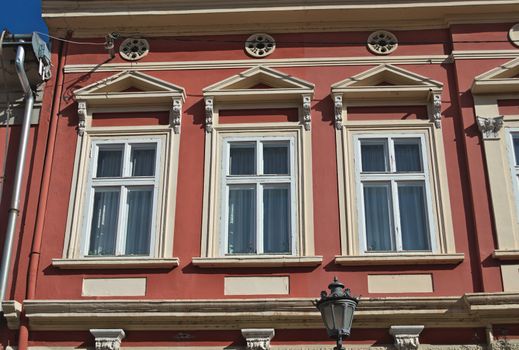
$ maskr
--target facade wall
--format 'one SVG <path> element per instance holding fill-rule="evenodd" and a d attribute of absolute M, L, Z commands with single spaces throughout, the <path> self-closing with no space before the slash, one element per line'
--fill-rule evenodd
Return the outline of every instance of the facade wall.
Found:
<path fill-rule="evenodd" d="M 23 302 L 25 315 L 20 317 L 22 330 L 2 324 L 1 338 L 4 348 L 23 339 L 18 347 L 93 347 L 91 328 L 123 328 L 126 332 L 123 347 L 241 347 L 246 344 L 239 330 L 246 328 L 276 328 L 272 347 L 297 349 L 322 347 L 329 342 L 311 303 L 335 275 L 362 299 L 349 343 L 354 347 L 380 347 L 395 343 L 387 328 L 392 325 L 426 324 L 419 341 L 432 348 L 450 345 L 476 347 L 504 338 L 509 346 L 519 337 L 517 322 L 517 291 L 510 276 L 503 282 L 502 265 L 513 276 L 519 257 L 497 259 L 492 255 L 500 248 L 485 149 L 486 145 L 476 122 L 475 100 L 471 92 L 475 78 L 518 57 L 519 52 L 507 36 L 514 22 L 484 23 L 476 21 L 469 24 L 452 24 L 435 29 L 391 30 L 399 40 L 398 49 L 387 57 L 371 54 L 365 43 L 372 30 L 285 33 L 269 32 L 277 41 L 277 49 L 265 59 L 252 59 L 242 48 L 249 34 L 170 36 L 145 36 L 151 48 L 149 54 L 132 65 L 116 54 L 111 61 L 102 45 L 65 44 L 63 72 L 57 70 L 46 86 L 40 123 L 31 133 L 31 159 L 28 163 L 19 238 L 15 242 L 14 268 L 8 299 Z M 229 266 L 201 267 L 194 258 L 203 257 L 204 223 L 209 214 L 204 205 L 204 195 L 207 140 L 204 88 L 259 65 L 314 84 L 311 102 L 311 129 L 301 131 L 310 138 L 311 152 L 313 243 L 315 256 L 322 256 L 322 261 L 311 266 Z M 342 135 L 335 128 L 335 112 L 331 86 L 337 83 L 385 63 L 442 84 L 441 99 L 441 140 L 443 164 L 446 178 L 441 180 L 448 193 L 448 219 L 452 218 L 452 234 L 446 231 L 461 259 L 439 263 L 432 259 L 424 263 L 416 260 L 339 264 L 337 258 L 346 255 L 345 239 L 359 234 L 352 217 L 341 212 L 341 201 L 349 202 L 350 192 L 341 190 L 343 175 L 337 156 Z M 162 209 L 172 220 L 173 240 L 168 247 L 180 265 L 173 267 L 64 267 L 52 261 L 65 257 L 71 222 L 78 213 L 73 208 L 74 175 L 78 168 L 79 120 L 77 91 L 125 70 L 134 70 L 185 89 L 180 132 L 169 136 L 172 143 L 178 142 L 178 170 L 171 185 L 176 188 L 174 206 Z M 348 107 L 345 129 L 364 121 L 374 124 L 419 123 L 435 130 L 426 107 L 405 102 Z M 296 122 L 302 107 L 261 102 L 226 109 L 224 102 L 214 102 L 221 107 L 219 123 L 229 125 Z M 92 128 L 166 126 L 171 112 L 130 106 L 93 113 Z M 28 263 L 37 215 L 45 216 L 34 296 L 26 302 Z M 40 181 L 44 165 L 52 167 L 45 212 L 39 211 Z M 236 277 L 264 277 L 256 287 L 240 281 L 251 293 L 229 292 L 229 280 Z M 49 164 L 44 164 L 50 119 L 57 118 L 55 149 Z M 254 288 L 274 290 L 260 283 L 270 284 L 275 276 L 288 283 L 287 293 L 254 293 Z M 518 114 L 517 99 L 509 98 L 498 106 L 506 120 Z M 102 42 L 103 37 L 73 37 L 75 41 Z M 53 41 L 53 61 L 59 61 L 57 41 Z M 345 171 L 353 171 L 355 164 L 345 157 Z M 61 73 L 64 80 L 54 97 L 56 81 Z M 51 115 L 53 103 L 58 103 L 58 115 Z M 213 310 L 209 312 L 196 302 L 210 304 Z M 4 218 L 7 200 L 4 195 L 1 214 Z M 226 302 L 240 304 L 236 313 Z M 401 131 L 398 126 L 384 129 L 397 133 Z M 84 285 L 91 282 L 92 295 Z M 519 249 L 508 246 L 511 255 Z M 348 233 L 341 226 L 346 221 Z M 270 302 L 280 306 L 264 306 Z"/>

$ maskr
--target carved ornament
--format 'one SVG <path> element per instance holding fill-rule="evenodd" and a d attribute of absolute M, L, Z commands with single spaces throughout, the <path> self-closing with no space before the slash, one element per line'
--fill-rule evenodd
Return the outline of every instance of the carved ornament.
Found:
<path fill-rule="evenodd" d="M 499 131 L 502 127 L 504 122 L 503 116 L 499 116 L 494 118 L 486 118 L 477 116 L 476 119 L 478 127 L 481 133 L 484 140 L 499 139 Z"/>
<path fill-rule="evenodd" d="M 303 95 L 303 119 L 304 127 L 307 131 L 311 129 L 311 95 Z"/>
<path fill-rule="evenodd" d="M 213 129 L 213 122 L 214 106 L 213 101 L 214 103 L 213 97 L 205 97 L 204 102 L 205 100 L 205 128 L 206 132 L 211 133 Z"/>
<path fill-rule="evenodd" d="M 425 326 L 419 325 L 414 325 L 410 326 L 390 326 L 390 333 L 394 338 L 394 344 L 397 350 L 417 350 L 419 345 L 419 336 L 424 327 Z"/>
<path fill-rule="evenodd" d="M 242 335 L 246 340 L 247 346 L 247 350 L 270 350 L 270 340 L 274 337 L 275 333 L 274 329 L 241 329 Z"/>
<path fill-rule="evenodd" d="M 91 334 L 95 337 L 95 350 L 119 350 L 122 339 L 125 337 L 125 333 L 123 329 L 90 329 Z"/>
<path fill-rule="evenodd" d="M 78 120 L 79 118 L 78 125 L 78 134 L 79 136 L 83 136 L 86 127 L 87 109 L 87 105 L 85 101 L 78 101 Z"/>
<path fill-rule="evenodd" d="M 433 103 L 432 105 L 433 109 L 432 120 L 434 123 L 436 128 L 441 128 L 441 108 L 442 104 L 441 99 L 441 95 L 439 94 L 434 94 L 433 97 Z"/>
<path fill-rule="evenodd" d="M 341 130 L 343 125 L 342 124 L 343 120 L 342 116 L 343 110 L 343 102 L 342 95 L 334 95 L 334 101 L 335 121 L 335 126 L 337 130 Z"/>
<path fill-rule="evenodd" d="M 182 114 L 182 100 L 179 98 L 173 98 L 173 103 L 171 111 L 171 123 L 170 123 L 175 133 L 178 134 L 180 133 L 181 120 Z"/>

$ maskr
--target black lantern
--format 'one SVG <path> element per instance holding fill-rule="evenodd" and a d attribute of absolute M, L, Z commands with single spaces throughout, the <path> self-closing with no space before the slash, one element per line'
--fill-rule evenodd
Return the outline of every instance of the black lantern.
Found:
<path fill-rule="evenodd" d="M 328 296 L 325 290 L 321 292 L 321 299 L 314 302 L 314 304 L 320 312 L 328 334 L 332 338 L 336 339 L 337 343 L 335 350 L 343 350 L 342 343 L 342 338 L 350 335 L 351 328 L 354 312 L 358 303 L 358 299 L 350 295 L 350 289 L 345 289 L 343 284 L 338 281 L 336 276 L 333 281 L 328 287 L 330 289 L 330 293 Z"/>

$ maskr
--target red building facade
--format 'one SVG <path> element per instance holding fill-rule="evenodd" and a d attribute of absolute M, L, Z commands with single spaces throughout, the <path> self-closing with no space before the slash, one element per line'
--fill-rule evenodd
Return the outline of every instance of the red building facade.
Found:
<path fill-rule="evenodd" d="M 347 348 L 517 348 L 519 336 L 519 170 L 519 30 L 516 22 L 519 6 L 515 1 L 439 1 L 416 4 L 354 1 L 343 3 L 319 1 L 306 7 L 289 0 L 278 4 L 169 4 L 157 0 L 145 6 L 128 1 L 43 1 L 44 13 L 52 35 L 69 41 L 52 40 L 53 78 L 46 83 L 39 125 L 32 127 L 30 164 L 27 168 L 8 291 L 3 305 L 2 346 L 41 349 L 92 347 L 186 348 L 317 349 L 333 347 L 312 302 L 335 276 L 361 297 Z"/>

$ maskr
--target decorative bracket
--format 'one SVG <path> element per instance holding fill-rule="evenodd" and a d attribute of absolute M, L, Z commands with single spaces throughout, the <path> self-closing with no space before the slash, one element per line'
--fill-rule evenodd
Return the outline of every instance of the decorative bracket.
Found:
<path fill-rule="evenodd" d="M 78 134 L 79 136 L 83 136 L 86 127 L 87 109 L 87 105 L 86 101 L 78 101 L 78 119 L 79 117 L 78 126 Z"/>
<path fill-rule="evenodd" d="M 241 329 L 242 336 L 246 339 L 247 346 L 247 350 L 270 350 L 270 340 L 274 337 L 275 333 L 274 329 Z"/>
<path fill-rule="evenodd" d="M 211 133 L 213 129 L 213 122 L 214 106 L 213 101 L 214 103 L 213 97 L 209 96 L 208 96 L 204 98 L 205 104 L 205 129 L 207 133 Z"/>
<path fill-rule="evenodd" d="M 303 103 L 303 121 L 305 130 L 309 131 L 311 128 L 311 95 L 302 95 Z"/>
<path fill-rule="evenodd" d="M 441 107 L 442 103 L 441 98 L 441 94 L 433 94 L 432 108 L 433 110 L 432 116 L 432 120 L 430 121 L 434 122 L 434 124 L 436 128 L 441 128 Z"/>
<path fill-rule="evenodd" d="M 337 94 L 333 96 L 334 100 L 335 121 L 335 127 L 337 130 L 341 130 L 343 126 L 342 124 L 343 120 L 342 116 L 343 112 L 343 102 L 342 95 Z"/>
<path fill-rule="evenodd" d="M 173 98 L 173 103 L 171 111 L 170 120 L 170 125 L 172 126 L 175 133 L 178 134 L 180 133 L 181 120 L 182 114 L 182 99 L 180 98 Z"/>
<path fill-rule="evenodd" d="M 425 326 L 421 325 L 407 325 L 405 326 L 391 326 L 389 332 L 394 338 L 395 343 L 394 343 L 397 350 L 417 350 L 419 345 L 419 336 Z"/>
<path fill-rule="evenodd" d="M 494 118 L 486 118 L 477 116 L 476 118 L 477 124 L 479 129 L 482 134 L 483 140 L 499 139 L 499 131 L 502 127 L 504 122 L 503 116 L 499 116 Z"/>
<path fill-rule="evenodd" d="M 95 350 L 119 350 L 121 342 L 125 337 L 125 333 L 123 329 L 90 329 L 91 334 L 95 337 Z"/>

